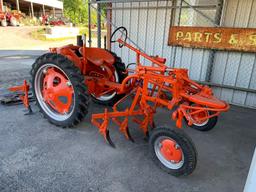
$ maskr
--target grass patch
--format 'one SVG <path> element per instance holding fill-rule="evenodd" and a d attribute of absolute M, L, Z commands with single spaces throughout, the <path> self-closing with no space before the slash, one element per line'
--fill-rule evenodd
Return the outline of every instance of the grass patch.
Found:
<path fill-rule="evenodd" d="M 79 34 L 81 35 L 86 34 L 87 38 L 88 36 L 88 28 L 86 27 L 80 27 L 79 30 Z M 97 28 L 95 28 L 91 30 L 92 34 L 92 38 L 96 38 L 97 36 Z M 104 36 L 107 32 L 107 30 L 105 29 L 100 30 L 102 31 L 102 36 Z"/>
<path fill-rule="evenodd" d="M 41 28 L 39 29 L 38 29 L 30 33 L 31 37 L 36 40 L 45 41 L 60 41 L 64 40 L 73 39 L 77 37 L 68 37 L 52 38 L 46 38 L 45 34 L 46 32 L 46 28 Z M 86 35 L 88 39 L 88 28 L 86 27 L 79 27 L 79 35 L 87 34 Z M 97 29 L 92 29 L 92 38 L 96 38 L 97 36 Z M 107 31 L 104 28 L 102 31 L 102 36 L 104 36 L 105 35 Z"/>
<path fill-rule="evenodd" d="M 37 30 L 30 33 L 30 34 L 33 39 L 40 40 L 46 40 L 46 38 L 42 35 L 45 34 L 45 28 L 40 28 L 42 29 L 37 29 Z"/>

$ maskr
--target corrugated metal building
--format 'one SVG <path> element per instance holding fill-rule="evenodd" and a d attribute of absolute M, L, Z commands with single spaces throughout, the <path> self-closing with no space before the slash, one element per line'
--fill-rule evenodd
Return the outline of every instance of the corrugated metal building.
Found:
<path fill-rule="evenodd" d="M 256 28 L 256 0 L 185 0 L 156 1 L 149 0 L 145 1 L 105 1 L 111 2 L 112 22 L 115 26 L 125 26 L 128 30 L 130 38 L 137 43 L 140 48 L 150 55 L 159 55 L 167 58 L 168 65 L 176 67 L 183 67 L 188 68 L 192 79 L 214 85 L 215 94 L 220 98 L 234 104 L 249 107 L 256 108 L 256 57 L 255 53 L 232 52 L 203 49 L 176 47 L 172 47 L 167 45 L 169 29 L 169 25 L 194 26 L 214 26 L 252 28 Z M 135 55 L 126 48 L 120 49 L 117 44 L 111 48 L 128 63 L 135 61 Z"/>

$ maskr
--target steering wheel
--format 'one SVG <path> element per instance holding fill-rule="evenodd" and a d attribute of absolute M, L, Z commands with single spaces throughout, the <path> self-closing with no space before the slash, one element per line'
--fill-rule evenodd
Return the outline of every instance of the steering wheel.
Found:
<path fill-rule="evenodd" d="M 113 38 L 116 34 L 119 30 L 121 34 L 120 39 L 123 39 L 124 36 L 124 40 L 122 41 L 126 42 L 128 36 L 127 35 L 127 29 L 125 27 L 121 26 L 122 27 L 118 27 L 112 34 L 110 39 L 110 43 L 114 43 L 118 41 L 117 40 L 113 40 Z M 119 47 L 121 48 L 125 45 L 124 44 L 119 43 Z"/>

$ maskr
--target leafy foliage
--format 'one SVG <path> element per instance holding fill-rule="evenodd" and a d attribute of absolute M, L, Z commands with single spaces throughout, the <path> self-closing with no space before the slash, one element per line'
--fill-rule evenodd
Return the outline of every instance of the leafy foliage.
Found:
<path fill-rule="evenodd" d="M 88 23 L 88 0 L 63 0 L 64 8 L 64 16 L 70 19 L 72 23 L 77 24 L 87 25 Z M 91 12 L 91 14 L 92 24 L 96 24 L 97 20 L 97 12 L 92 7 Z M 105 13 L 105 10 L 102 12 Z"/>

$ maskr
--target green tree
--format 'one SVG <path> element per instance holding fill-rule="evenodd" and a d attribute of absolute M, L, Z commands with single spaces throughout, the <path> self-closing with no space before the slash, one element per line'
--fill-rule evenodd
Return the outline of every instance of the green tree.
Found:
<path fill-rule="evenodd" d="M 76 24 L 84 24 L 88 23 L 88 4 L 86 0 L 71 0 L 73 1 L 68 0 L 64 0 L 63 2 L 64 8 L 64 13 L 65 17 L 69 18 L 71 21 L 72 22 Z"/>
<path fill-rule="evenodd" d="M 87 25 L 88 23 L 88 0 L 63 0 L 64 10 L 64 16 L 70 19 L 72 23 L 76 24 L 80 24 Z M 91 10 L 91 14 L 92 24 L 96 24 L 97 20 L 97 14 L 96 10 L 92 8 Z M 105 13 L 105 10 L 102 12 Z"/>

